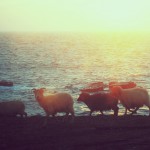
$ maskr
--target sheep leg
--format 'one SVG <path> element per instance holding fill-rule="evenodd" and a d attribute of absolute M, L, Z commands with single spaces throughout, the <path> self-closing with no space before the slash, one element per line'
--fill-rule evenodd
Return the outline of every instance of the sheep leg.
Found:
<path fill-rule="evenodd" d="M 149 108 L 149 117 L 150 115 L 150 106 L 146 106 Z"/>
<path fill-rule="evenodd" d="M 57 113 L 55 111 L 53 114 L 52 112 L 52 117 L 55 122 L 59 122 L 59 118 L 57 117 L 56 116 Z"/>
<path fill-rule="evenodd" d="M 101 109 L 100 112 L 103 116 L 104 114 L 102 110 Z"/>
<path fill-rule="evenodd" d="M 19 114 L 22 119 L 24 115 L 23 114 Z M 16 113 L 16 115 L 17 115 L 17 114 Z"/>
<path fill-rule="evenodd" d="M 49 114 L 46 114 L 46 116 L 44 120 L 43 127 L 45 127 L 46 126 L 48 122 Z"/>
<path fill-rule="evenodd" d="M 27 117 L 27 113 L 25 111 L 23 114 L 25 117 L 26 118 Z"/>
<path fill-rule="evenodd" d="M 138 106 L 137 109 L 136 107 L 133 111 L 129 109 L 128 109 L 131 113 L 132 111 L 131 115 L 135 113 L 136 113 L 139 108 Z"/>
<path fill-rule="evenodd" d="M 75 118 L 74 111 L 73 109 L 71 112 L 72 119 L 71 120 L 72 124 L 74 121 L 74 116 Z"/>
<path fill-rule="evenodd" d="M 22 119 L 25 115 L 25 119 L 27 117 L 27 113 L 25 112 L 24 112 L 20 114 L 20 115 Z"/>
<path fill-rule="evenodd" d="M 127 111 L 133 112 L 131 114 L 131 115 L 135 113 L 136 113 L 136 112 L 139 108 L 138 107 L 134 110 L 133 111 L 128 108 L 125 108 L 125 112 L 124 115 L 127 115 Z"/>
<path fill-rule="evenodd" d="M 114 111 L 114 116 L 118 116 L 118 112 L 119 108 L 117 107 L 113 109 Z"/>
<path fill-rule="evenodd" d="M 129 109 L 125 108 L 125 111 L 124 116 L 127 115 L 127 110 Z"/>
<path fill-rule="evenodd" d="M 66 119 L 67 120 L 69 113 L 70 112 L 66 112 L 66 114 L 63 120 L 64 123 Z"/>
<path fill-rule="evenodd" d="M 57 113 L 53 113 L 52 116 L 54 118 L 56 114 Z"/>
<path fill-rule="evenodd" d="M 135 112 L 136 108 L 133 110 L 128 109 L 128 111 L 133 112 Z"/>
<path fill-rule="evenodd" d="M 52 116 L 53 120 L 57 121 L 56 117 L 57 119 L 57 117 L 54 116 L 57 114 L 53 113 Z"/>
<path fill-rule="evenodd" d="M 93 110 L 91 110 L 89 115 L 91 118 L 93 111 Z"/>

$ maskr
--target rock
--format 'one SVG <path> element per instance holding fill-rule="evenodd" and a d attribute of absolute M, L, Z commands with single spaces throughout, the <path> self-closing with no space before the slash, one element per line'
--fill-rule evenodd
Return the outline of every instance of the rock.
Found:
<path fill-rule="evenodd" d="M 1 80 L 0 82 L 0 86 L 13 86 L 13 82 L 4 80 Z"/>

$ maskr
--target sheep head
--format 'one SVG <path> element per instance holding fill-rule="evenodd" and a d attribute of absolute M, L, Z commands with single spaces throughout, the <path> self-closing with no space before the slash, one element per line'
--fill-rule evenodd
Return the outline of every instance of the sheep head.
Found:
<path fill-rule="evenodd" d="M 119 86 L 113 86 L 111 89 L 112 95 L 117 98 L 119 98 L 121 95 L 122 88 Z"/>
<path fill-rule="evenodd" d="M 40 97 L 43 97 L 44 91 L 45 88 L 42 88 L 38 89 L 32 89 L 34 93 L 35 97 L 37 101 L 40 101 Z"/>
<path fill-rule="evenodd" d="M 81 101 L 82 102 L 86 101 L 86 100 L 89 96 L 89 94 L 88 93 L 84 93 L 84 92 L 80 94 L 78 99 L 77 100 L 77 101 Z"/>

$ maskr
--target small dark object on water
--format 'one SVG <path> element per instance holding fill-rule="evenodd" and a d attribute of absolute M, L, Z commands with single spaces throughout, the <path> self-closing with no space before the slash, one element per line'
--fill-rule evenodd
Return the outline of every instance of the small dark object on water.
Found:
<path fill-rule="evenodd" d="M 104 89 L 104 83 L 102 82 L 96 82 L 94 83 L 88 84 L 86 87 L 80 90 L 82 92 L 90 92 L 88 93 L 93 92 L 103 91 Z"/>
<path fill-rule="evenodd" d="M 1 80 L 0 82 L 0 86 L 13 86 L 13 82 L 9 81 Z"/>
<path fill-rule="evenodd" d="M 126 89 L 133 88 L 137 86 L 135 82 L 129 81 L 131 82 L 109 82 L 109 89 L 113 87 L 114 86 L 119 86 L 124 89 Z"/>

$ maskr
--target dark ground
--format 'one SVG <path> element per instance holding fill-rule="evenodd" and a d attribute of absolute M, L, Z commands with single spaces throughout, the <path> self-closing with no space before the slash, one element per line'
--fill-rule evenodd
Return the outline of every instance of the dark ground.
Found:
<path fill-rule="evenodd" d="M 38 116 L 34 116 L 26 118 L 0 117 L 0 150 L 114 150 L 112 149 L 119 150 L 150 150 L 150 117 L 146 116 L 125 116 L 127 117 L 120 116 L 116 118 L 112 116 L 95 116 L 91 117 L 84 116 L 75 118 L 74 123 L 62 122 L 62 117 L 57 117 L 57 121 L 50 117 L 47 126 L 43 127 L 44 117 Z"/>

